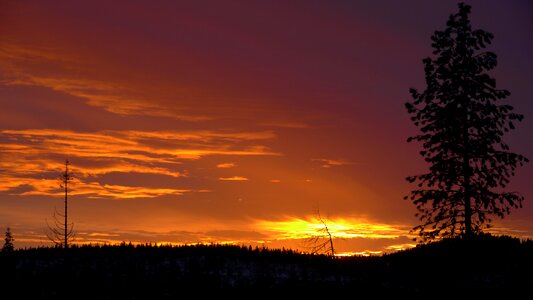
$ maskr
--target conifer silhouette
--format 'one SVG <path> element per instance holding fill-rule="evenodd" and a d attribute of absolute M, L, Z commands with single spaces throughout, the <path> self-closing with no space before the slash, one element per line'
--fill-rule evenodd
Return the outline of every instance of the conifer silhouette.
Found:
<path fill-rule="evenodd" d="M 501 102 L 511 94 L 508 90 L 496 88 L 496 80 L 487 73 L 497 66 L 497 55 L 484 49 L 492 42 L 493 35 L 487 31 L 472 29 L 469 17 L 471 6 L 460 3 L 459 12 L 450 16 L 445 30 L 435 32 L 431 38 L 434 56 L 423 60 L 426 85 L 425 91 L 410 90 L 413 100 L 405 105 L 413 123 L 421 130 L 420 134 L 409 138 L 407 142 L 418 141 L 424 146 L 420 153 L 430 165 L 429 173 L 407 177 L 408 182 L 419 184 L 417 188 L 404 198 L 413 201 L 419 211 L 417 215 L 422 223 L 413 229 L 425 239 L 432 239 L 438 236 L 472 235 L 490 224 L 492 215 L 502 218 L 513 208 L 522 207 L 523 196 L 518 193 L 503 191 L 518 167 L 529 161 L 526 157 L 509 151 L 509 146 L 502 140 L 504 133 L 515 128 L 515 124 L 523 119 L 523 115 L 512 112 L 514 107 Z"/>
<path fill-rule="evenodd" d="M 14 249 L 14 245 L 13 243 L 15 239 L 13 237 L 10 227 L 7 227 L 5 234 L 5 242 L 2 248 L 2 252 L 12 252 Z"/>

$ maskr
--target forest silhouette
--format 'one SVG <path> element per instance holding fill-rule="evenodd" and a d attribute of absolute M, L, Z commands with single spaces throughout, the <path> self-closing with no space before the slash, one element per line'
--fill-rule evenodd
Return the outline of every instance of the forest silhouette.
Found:
<path fill-rule="evenodd" d="M 285 250 L 224 245 L 166 246 L 121 244 L 116 246 L 88 245 L 82 246 L 72 245 L 69 249 L 55 248 L 22 249 L 0 254 L 1 282 L 22 297 L 34 299 L 174 299 L 186 295 L 206 296 L 211 294 L 251 297 L 255 295 L 294 295 L 313 298 L 319 295 L 429 296 L 456 296 L 458 291 L 473 293 L 477 296 L 509 295 L 526 291 L 533 282 L 533 240 L 521 240 L 507 236 L 478 235 L 471 239 L 451 238 L 428 244 L 422 244 L 412 249 L 381 256 L 332 258 L 326 255 L 314 255 Z"/>

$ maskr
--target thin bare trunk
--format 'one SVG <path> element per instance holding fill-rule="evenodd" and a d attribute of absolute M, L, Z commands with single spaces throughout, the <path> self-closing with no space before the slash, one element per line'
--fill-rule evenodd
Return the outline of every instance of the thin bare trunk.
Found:
<path fill-rule="evenodd" d="M 335 256 L 335 252 L 333 243 L 333 239 L 328 227 L 326 223 L 322 218 L 321 221 L 324 226 L 324 227 L 329 239 L 330 249 L 330 253 L 333 258 Z"/>
<path fill-rule="evenodd" d="M 68 218 L 68 194 L 69 184 L 73 179 L 73 175 L 69 169 L 70 163 L 67 159 L 65 162 L 65 170 L 61 174 L 59 180 L 60 187 L 64 190 L 64 210 L 62 213 L 55 209 L 53 216 L 54 221 L 52 225 L 46 221 L 48 228 L 47 238 L 58 246 L 68 249 L 70 241 L 71 243 L 74 237 L 73 230 L 73 223 L 69 223 Z"/>
<path fill-rule="evenodd" d="M 68 247 L 68 190 L 69 172 L 68 167 L 69 163 L 68 159 L 65 164 L 65 171 L 63 184 L 64 186 L 64 225 L 65 223 L 64 230 L 64 246 L 66 250 Z"/>

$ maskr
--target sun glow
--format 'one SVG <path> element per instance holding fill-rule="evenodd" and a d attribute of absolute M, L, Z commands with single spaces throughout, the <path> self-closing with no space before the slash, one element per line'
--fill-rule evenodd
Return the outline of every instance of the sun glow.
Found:
<path fill-rule="evenodd" d="M 405 226 L 385 224 L 374 222 L 361 218 L 335 218 L 324 220 L 333 238 L 340 238 L 349 239 L 356 238 L 379 239 L 394 239 L 408 234 L 408 230 Z M 323 235 L 324 224 L 316 217 L 299 218 L 289 217 L 284 220 L 279 221 L 261 220 L 256 221 L 255 226 L 260 230 L 270 233 L 274 238 L 282 240 L 291 239 L 305 239 L 319 235 Z"/>
<path fill-rule="evenodd" d="M 383 251 L 377 251 L 363 250 L 365 251 L 352 252 L 348 252 L 336 253 L 335 256 L 338 257 L 342 257 L 361 256 L 366 256 L 364 257 L 373 256 L 377 256 L 383 254 Z"/>

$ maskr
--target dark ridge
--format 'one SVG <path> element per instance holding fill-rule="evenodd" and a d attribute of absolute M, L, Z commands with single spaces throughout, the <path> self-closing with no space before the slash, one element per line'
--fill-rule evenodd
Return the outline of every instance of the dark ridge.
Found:
<path fill-rule="evenodd" d="M 253 298 L 259 298 L 268 295 L 290 295 L 313 298 L 322 295 L 365 295 L 408 296 L 453 295 L 459 292 L 490 296 L 518 294 L 533 285 L 533 241 L 504 236 L 498 237 L 484 235 L 467 239 L 446 239 L 438 242 L 422 245 L 412 249 L 383 256 L 338 258 L 334 259 L 326 256 L 304 254 L 289 250 L 277 250 L 225 245 L 163 246 L 122 244 L 118 246 L 73 246 L 66 251 L 60 248 L 33 248 L 0 254 L 1 283 L 17 293 L 21 298 L 48 299 L 176 299 L 190 295 L 201 297 L 213 294 Z"/>

